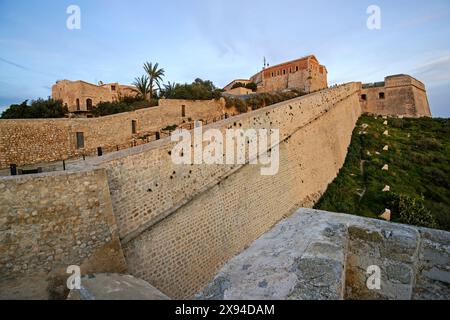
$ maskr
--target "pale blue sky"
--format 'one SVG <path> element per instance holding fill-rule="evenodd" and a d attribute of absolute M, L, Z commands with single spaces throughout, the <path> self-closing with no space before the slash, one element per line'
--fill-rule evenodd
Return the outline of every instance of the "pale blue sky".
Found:
<path fill-rule="evenodd" d="M 417 1 L 398 0 L 394 1 L 360 0 L 322 1 L 280 0 L 276 1 L 196 0 L 184 1 L 166 0 L 162 1 L 76 0 L 0 0 L 0 107 L 30 99 L 50 96 L 52 83 L 59 79 L 131 83 L 135 77 L 142 74 L 142 65 L 144 61 L 159 62 L 166 71 L 165 81 L 190 82 L 197 77 L 210 80 L 222 87 L 235 78 L 247 78 L 259 70 L 265 55 L 271 65 L 313 53 L 329 69 L 329 84 L 351 81 L 382 81 L 385 75 L 404 73 L 411 74 L 426 84 L 433 114 L 437 116 L 450 117 L 450 0 Z M 381 30 L 371 31 L 366 28 L 366 9 L 371 3 L 381 7 L 382 21 Z M 71 3 L 81 7 L 81 30 L 68 30 L 66 9 Z"/>

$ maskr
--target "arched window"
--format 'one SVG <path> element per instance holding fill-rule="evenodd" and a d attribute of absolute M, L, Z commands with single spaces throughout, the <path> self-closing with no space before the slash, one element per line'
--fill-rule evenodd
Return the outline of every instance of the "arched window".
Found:
<path fill-rule="evenodd" d="M 87 99 L 86 102 L 86 106 L 88 111 L 91 111 L 92 109 L 92 99 Z"/>
<path fill-rule="evenodd" d="M 76 110 L 79 111 L 80 111 L 80 100 L 78 99 L 76 99 Z"/>

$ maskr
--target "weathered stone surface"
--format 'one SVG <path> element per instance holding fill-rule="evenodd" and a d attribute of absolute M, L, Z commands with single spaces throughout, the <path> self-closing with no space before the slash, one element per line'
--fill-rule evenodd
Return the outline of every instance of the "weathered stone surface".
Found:
<path fill-rule="evenodd" d="M 418 80 L 408 75 L 397 75 L 386 77 L 384 82 L 376 85 L 372 84 L 363 84 L 361 92 L 361 106 L 364 112 L 370 113 L 378 115 L 383 115 L 384 125 L 388 125 L 387 116 L 410 117 L 430 117 L 431 113 L 427 97 L 426 89 L 424 84 Z"/>
<path fill-rule="evenodd" d="M 227 263 L 220 271 L 219 275 L 202 291 L 196 296 L 200 299 L 296 299 L 303 300 L 320 299 L 450 299 L 449 285 L 450 253 L 450 233 L 441 231 L 424 229 L 353 216 L 319 211 L 308 209 L 301 209 L 292 216 L 282 221 L 256 241 L 247 249 Z M 367 282 L 370 275 L 367 270 L 371 266 L 378 266 L 381 272 L 380 289 L 368 289 Z"/>
<path fill-rule="evenodd" d="M 0 192 L 0 218 L 3 224 L 0 233 L 0 299 L 51 299 L 65 297 L 67 273 L 66 268 L 72 265 L 80 265 L 82 273 L 101 272 L 122 272 L 126 270 L 126 266 L 111 205 L 105 170 L 98 169 L 93 171 L 71 172 L 2 178 L 2 183 L 7 186 L 9 192 Z M 89 186 L 97 186 L 91 190 Z"/>
<path fill-rule="evenodd" d="M 69 293 L 68 300 L 170 300 L 167 296 L 142 279 L 138 279 L 130 275 L 110 274 L 93 274 L 83 277 L 81 280 L 81 289 L 77 290 L 73 290 Z"/>
<path fill-rule="evenodd" d="M 249 248 L 226 264 L 219 274 L 197 297 L 201 299 L 222 299 L 227 300 L 242 299 L 343 299 L 343 286 L 345 275 L 344 269 L 347 232 L 344 224 L 316 220 L 314 216 L 306 217 L 297 213 L 291 217 L 281 222 L 253 243 Z"/>
<path fill-rule="evenodd" d="M 412 296 L 416 299 L 429 299 L 450 300 L 450 240 L 447 232 L 427 229 L 420 229 L 422 239 L 419 254 L 419 261 L 417 265 L 418 273 L 416 279 L 416 285 Z"/>

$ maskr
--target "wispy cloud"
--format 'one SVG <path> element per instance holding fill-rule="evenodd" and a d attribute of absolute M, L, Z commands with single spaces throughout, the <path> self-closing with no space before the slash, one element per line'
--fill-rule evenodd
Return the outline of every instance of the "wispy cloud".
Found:
<path fill-rule="evenodd" d="M 36 70 L 35 70 L 24 65 L 11 61 L 0 57 L 0 62 L 10 65 L 25 71 L 30 72 L 36 73 L 47 76 L 55 78 L 61 78 L 57 75 Z"/>
<path fill-rule="evenodd" d="M 450 81 L 450 52 L 445 54 L 434 58 L 416 67 L 410 71 L 410 73 L 422 80 L 433 85 L 437 85 Z"/>

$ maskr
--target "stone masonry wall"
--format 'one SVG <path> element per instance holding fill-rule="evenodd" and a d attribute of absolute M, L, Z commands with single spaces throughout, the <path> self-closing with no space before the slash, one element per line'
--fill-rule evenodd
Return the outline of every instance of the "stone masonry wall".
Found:
<path fill-rule="evenodd" d="M 305 96 L 215 123 L 208 126 L 222 131 L 226 129 L 269 128 L 280 129 L 280 172 L 274 176 L 261 176 L 259 165 L 187 165 L 177 166 L 171 162 L 171 151 L 174 145 L 168 138 L 118 152 L 80 162 L 80 171 L 4 178 L 0 180 L 1 195 L 0 204 L 2 247 L 1 291 L 7 297 L 49 297 L 61 294 L 65 268 L 70 264 L 81 264 L 84 272 L 109 272 L 103 269 L 106 265 L 119 269 L 124 266 L 120 253 L 119 235 L 129 272 L 148 281 L 171 297 L 185 298 L 191 297 L 212 278 L 214 274 L 226 261 L 299 206 L 310 206 L 320 197 L 343 164 L 354 126 L 361 112 L 357 93 L 359 89 L 358 83 L 350 84 Z M 113 220 L 117 221 L 118 231 L 114 226 Z"/>
<path fill-rule="evenodd" d="M 357 93 L 359 88 L 356 82 L 340 87 L 323 91 L 212 124 L 208 127 L 223 130 L 227 128 L 279 128 L 282 141 L 280 145 L 280 172 L 274 176 L 260 176 L 260 165 L 198 166 L 178 166 L 171 163 L 170 154 L 174 144 L 167 139 L 89 161 L 91 166 L 106 168 L 113 206 L 130 272 L 135 276 L 142 278 L 173 298 L 190 298 L 208 282 L 221 265 L 285 216 L 300 206 L 311 206 L 321 195 L 343 165 L 354 126 L 361 112 Z"/>
<path fill-rule="evenodd" d="M 56 173 L 28 176 L 0 178 L 0 299 L 35 299 L 64 298 L 67 277 L 66 270 L 69 265 L 79 265 L 83 274 L 101 272 L 125 272 L 126 266 L 111 205 L 105 170 L 96 170 L 73 173 Z"/>
<path fill-rule="evenodd" d="M 0 168 L 5 168 L 12 164 L 23 165 L 67 159 L 95 153 L 98 147 L 102 147 L 104 151 L 111 151 L 117 148 L 131 147 L 134 138 L 141 134 L 158 132 L 168 126 L 179 125 L 189 120 L 200 120 L 211 121 L 220 117 L 226 112 L 223 101 L 199 101 L 161 100 L 162 106 L 97 118 L 88 119 L 84 118 L 66 119 L 36 119 L 0 120 Z M 76 132 L 82 132 L 84 136 L 84 148 L 77 149 Z M 136 121 L 137 134 L 133 135 L 132 130 L 132 120 Z M 186 106 L 185 117 L 182 117 L 182 105 Z"/>
<path fill-rule="evenodd" d="M 226 263 L 214 279 L 196 296 L 201 299 L 230 300 L 268 299 L 283 300 L 375 299 L 382 300 L 416 300 L 420 299 L 445 300 L 450 299 L 450 273 L 448 269 L 450 261 L 450 232 L 421 228 L 351 215 L 320 211 L 302 208 L 290 217 L 285 219 L 252 243 L 249 247 Z M 369 276 L 373 276 L 373 266 L 379 267 L 380 288 L 368 288 L 367 284 Z"/>
<path fill-rule="evenodd" d="M 361 92 L 361 107 L 363 112 L 380 115 L 393 116 L 420 117 L 431 117 L 431 113 L 428 101 L 426 90 L 424 84 L 417 80 L 407 75 L 385 77 L 385 86 L 379 86 L 362 88 Z M 380 94 L 384 94 L 384 97 L 380 97 Z M 365 99 L 362 98 L 365 94 Z"/>

